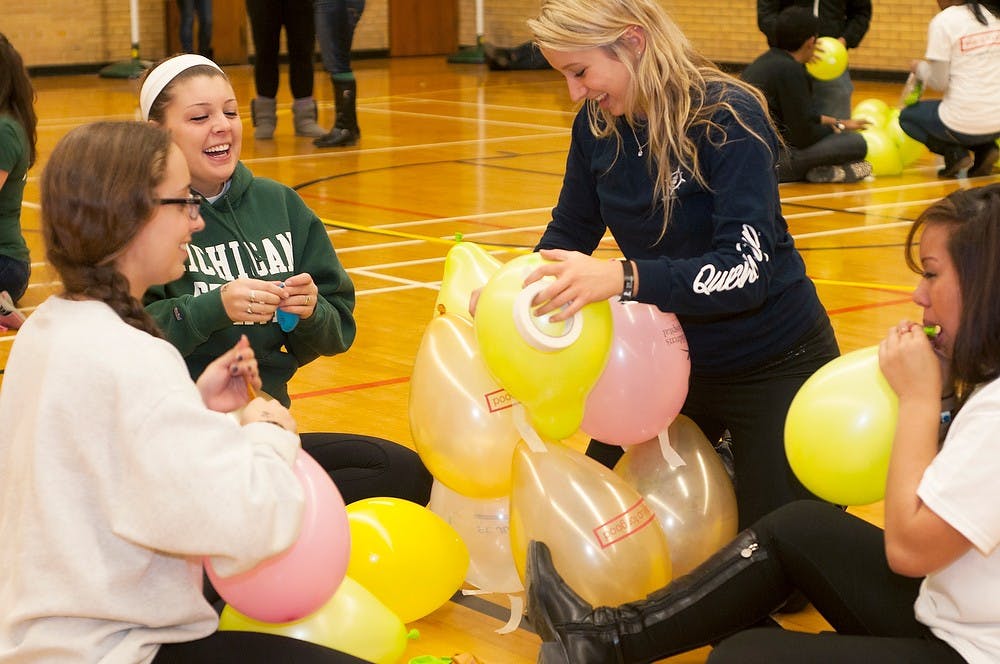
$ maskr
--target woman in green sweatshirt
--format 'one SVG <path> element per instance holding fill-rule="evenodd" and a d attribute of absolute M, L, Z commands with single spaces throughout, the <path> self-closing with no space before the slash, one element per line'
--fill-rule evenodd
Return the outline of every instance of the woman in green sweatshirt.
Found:
<path fill-rule="evenodd" d="M 192 189 L 206 198 L 200 209 L 206 225 L 188 246 L 188 268 L 179 280 L 148 290 L 144 303 L 169 340 L 182 352 L 193 378 L 245 333 L 257 355 L 263 390 L 287 406 L 290 402 L 286 384 L 299 367 L 319 357 L 346 352 L 356 337 L 354 286 L 335 253 L 323 224 L 291 188 L 270 179 L 256 177 L 239 161 L 243 131 L 237 101 L 228 78 L 212 60 L 188 53 L 164 61 L 148 72 L 140 91 L 140 106 L 144 119 L 167 128 L 187 159 Z M 432 478 L 414 451 L 390 441 L 352 434 L 314 433 L 302 435 L 302 446 L 329 472 L 347 503 L 373 496 L 398 496 L 423 505 L 428 502 Z"/>

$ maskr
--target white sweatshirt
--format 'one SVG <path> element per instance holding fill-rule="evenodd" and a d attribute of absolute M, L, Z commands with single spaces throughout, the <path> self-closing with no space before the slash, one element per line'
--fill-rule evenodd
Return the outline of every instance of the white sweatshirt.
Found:
<path fill-rule="evenodd" d="M 208 410 L 174 346 L 125 324 L 105 303 L 50 298 L 30 316 L 13 343 L 0 392 L 0 662 L 150 662 L 160 644 L 193 640 L 210 634 L 217 628 L 217 616 L 202 596 L 201 559 L 210 555 L 220 575 L 236 574 L 289 547 L 298 535 L 303 507 L 303 491 L 290 467 L 299 448 L 298 437 L 267 423 L 240 426 L 227 415 Z"/>

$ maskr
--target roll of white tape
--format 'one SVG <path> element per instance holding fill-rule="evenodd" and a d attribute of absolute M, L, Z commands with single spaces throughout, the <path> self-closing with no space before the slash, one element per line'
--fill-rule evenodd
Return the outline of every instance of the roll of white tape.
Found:
<path fill-rule="evenodd" d="M 513 315 L 515 326 L 521 336 L 532 348 L 544 352 L 553 352 L 567 348 L 578 339 L 582 331 L 583 321 L 581 312 L 577 312 L 568 320 L 557 322 L 551 322 L 548 314 L 541 316 L 533 315 L 531 302 L 537 294 L 547 286 L 550 280 L 541 280 L 532 283 L 521 290 L 515 299 L 513 305 Z"/>

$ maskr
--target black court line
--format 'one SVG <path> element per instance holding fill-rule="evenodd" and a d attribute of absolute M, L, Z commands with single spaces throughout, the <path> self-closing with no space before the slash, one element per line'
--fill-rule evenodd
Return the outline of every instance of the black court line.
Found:
<path fill-rule="evenodd" d="M 520 169 L 512 167 L 504 167 L 482 162 L 495 159 L 509 159 L 519 157 L 528 157 L 552 154 L 557 154 L 556 150 L 533 153 L 506 153 L 502 155 L 491 157 L 482 157 L 471 159 L 448 159 L 401 164 L 368 169 L 362 169 L 321 177 L 290 186 L 297 191 L 304 188 L 339 178 L 383 171 L 395 170 L 404 168 L 428 166 L 447 164 L 461 164 L 481 166 L 542 175 L 550 175 L 554 177 L 562 177 L 563 173 L 554 173 L 550 171 L 542 171 L 531 169 Z M 558 154 L 564 154 L 566 151 L 558 151 Z"/>
<path fill-rule="evenodd" d="M 785 206 L 792 207 L 800 207 L 808 210 L 838 213 L 860 216 L 870 216 L 895 221 L 915 222 L 915 219 L 860 210 L 850 210 L 817 205 L 813 205 L 791 201 L 781 201 L 782 208 L 784 213 Z M 909 203 L 903 202 L 899 205 L 913 205 L 917 203 Z M 858 230 L 864 230 L 863 228 Z"/>
<path fill-rule="evenodd" d="M 510 611 L 501 606 L 475 595 L 464 595 L 460 589 L 451 597 L 451 601 L 455 603 L 472 609 L 478 612 L 506 623 L 510 615 Z M 527 616 L 523 616 L 518 628 L 533 634 L 538 634 L 530 625 L 528 621 Z"/>

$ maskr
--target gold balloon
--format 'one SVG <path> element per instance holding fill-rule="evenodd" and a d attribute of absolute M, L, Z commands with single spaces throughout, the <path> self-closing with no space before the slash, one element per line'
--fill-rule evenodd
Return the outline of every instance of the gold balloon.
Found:
<path fill-rule="evenodd" d="M 534 452 L 523 441 L 515 448 L 511 500 L 510 529 L 512 550 L 519 575 L 524 580 L 527 546 L 530 540 L 544 541 L 550 548 L 555 565 L 568 584 L 585 600 L 595 606 L 618 604 L 639 599 L 667 584 L 671 577 L 670 556 L 665 536 L 651 508 L 640 495 L 619 476 L 583 454 L 558 443 L 548 444 L 545 452 Z"/>
<path fill-rule="evenodd" d="M 494 380 L 481 357 L 472 322 L 452 314 L 445 314 L 430 320 L 417 353 L 410 388 L 409 415 L 411 431 L 417 451 L 432 475 L 453 490 L 463 495 L 479 498 L 505 497 L 510 491 L 511 459 L 519 437 L 511 415 L 513 400 Z"/>
<path fill-rule="evenodd" d="M 732 483 L 720 458 L 697 425 L 681 414 L 668 426 L 669 445 L 678 457 L 667 460 L 657 438 L 628 448 L 613 470 L 639 492 L 655 512 L 668 541 L 674 576 L 684 575 L 737 535 L 738 521 L 736 497 Z"/>
<path fill-rule="evenodd" d="M 469 305 L 471 294 L 474 290 L 481 288 L 500 267 L 501 263 L 477 244 L 470 242 L 458 242 L 448 252 L 445 259 L 443 276 L 438 297 L 435 303 L 435 310 L 438 314 L 451 313 L 470 320 Z"/>

